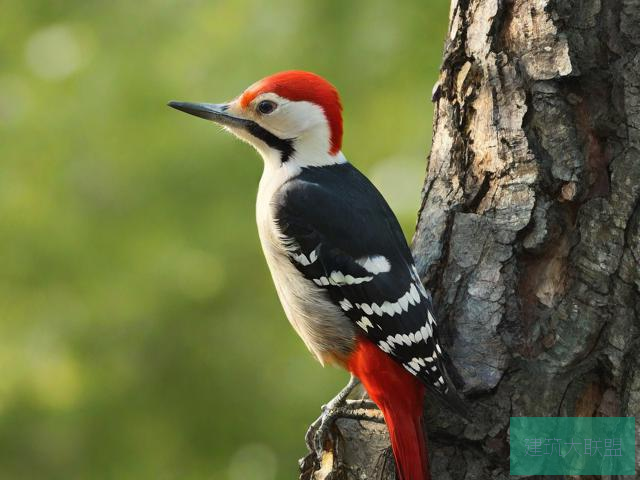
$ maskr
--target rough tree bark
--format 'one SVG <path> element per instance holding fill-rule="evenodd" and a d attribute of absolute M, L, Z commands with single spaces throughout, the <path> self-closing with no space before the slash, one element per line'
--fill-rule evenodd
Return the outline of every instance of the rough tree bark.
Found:
<path fill-rule="evenodd" d="M 434 298 L 449 355 L 458 374 L 461 388 L 471 403 L 476 421 L 468 425 L 438 405 L 426 404 L 433 479 L 503 479 L 509 477 L 509 416 L 640 416 L 640 38 L 640 0 L 453 0 L 442 69 L 432 97 L 435 104 L 434 135 L 413 249 L 419 270 Z M 301 479 L 394 479 L 394 470 L 383 425 L 340 418 L 333 433 L 333 446 L 323 459 L 321 472 L 312 473 L 319 463 L 312 455 L 303 459 Z"/>

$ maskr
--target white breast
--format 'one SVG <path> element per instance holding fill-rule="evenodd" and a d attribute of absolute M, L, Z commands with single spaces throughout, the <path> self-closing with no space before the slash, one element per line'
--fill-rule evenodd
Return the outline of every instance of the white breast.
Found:
<path fill-rule="evenodd" d="M 267 165 L 261 179 L 258 193 L 256 213 L 259 236 L 266 259 L 280 300 L 289 321 L 310 350 L 322 364 L 329 362 L 335 357 L 347 355 L 353 349 L 355 341 L 354 327 L 338 306 L 331 302 L 326 291 L 307 279 L 294 267 L 282 242 L 274 220 L 272 208 L 272 198 L 286 180 L 297 173 L 282 167 L 271 170 Z"/>

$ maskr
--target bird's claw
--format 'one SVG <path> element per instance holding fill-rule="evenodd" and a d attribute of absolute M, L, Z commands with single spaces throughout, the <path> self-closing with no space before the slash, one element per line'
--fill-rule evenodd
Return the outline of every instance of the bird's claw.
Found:
<path fill-rule="evenodd" d="M 314 421 L 306 432 L 305 439 L 309 450 L 315 453 L 317 458 L 321 459 L 330 436 L 330 429 L 338 418 L 346 418 L 384 423 L 384 418 L 374 402 L 365 399 L 359 400 L 347 400 L 343 398 L 336 402 L 332 402 L 322 407 L 322 414 Z"/>
<path fill-rule="evenodd" d="M 314 437 L 314 442 L 315 452 L 318 458 L 322 458 L 322 454 L 329 439 L 330 430 L 338 416 L 336 410 L 329 408 L 324 408 L 322 414 L 319 418 L 319 424 Z"/>
<path fill-rule="evenodd" d="M 321 458 L 327 442 L 331 426 L 335 420 L 337 416 L 336 410 L 330 409 L 327 405 L 323 405 L 321 414 L 310 426 L 305 436 L 306 442 L 309 450 L 314 452 L 319 459 Z"/>
<path fill-rule="evenodd" d="M 314 451 L 318 459 L 321 459 L 323 451 L 328 439 L 331 426 L 338 417 L 342 416 L 349 410 L 344 408 L 347 402 L 347 398 L 353 389 L 359 384 L 359 380 L 353 375 L 347 385 L 330 401 L 321 407 L 322 413 L 310 426 L 305 436 L 306 443 L 310 451 Z"/>

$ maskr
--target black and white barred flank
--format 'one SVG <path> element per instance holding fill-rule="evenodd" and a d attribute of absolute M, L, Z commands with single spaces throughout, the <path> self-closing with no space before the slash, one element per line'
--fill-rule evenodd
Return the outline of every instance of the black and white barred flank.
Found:
<path fill-rule="evenodd" d="M 292 263 L 308 279 L 325 290 L 330 300 L 344 312 L 360 332 L 420 380 L 430 389 L 442 395 L 449 392 L 431 301 L 416 271 L 411 253 L 395 216 L 377 189 L 354 167 L 347 163 L 329 166 L 304 168 L 300 174 L 284 183 L 273 200 L 275 219 Z"/>

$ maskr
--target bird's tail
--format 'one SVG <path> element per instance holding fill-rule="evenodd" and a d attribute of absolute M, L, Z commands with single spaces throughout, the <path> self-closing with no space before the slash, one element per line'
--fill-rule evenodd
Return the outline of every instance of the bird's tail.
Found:
<path fill-rule="evenodd" d="M 396 465 L 400 480 L 431 480 L 429 465 L 427 446 L 422 423 L 425 388 L 422 383 L 376 346 L 367 340 L 360 340 L 356 350 L 349 360 L 348 369 L 361 380 L 370 397 L 382 409 L 389 432 Z"/>
<path fill-rule="evenodd" d="M 400 480 L 430 480 L 428 453 L 422 422 L 422 402 L 420 402 L 419 412 L 407 410 L 397 406 L 381 406 L 388 428 L 395 460 Z"/>

